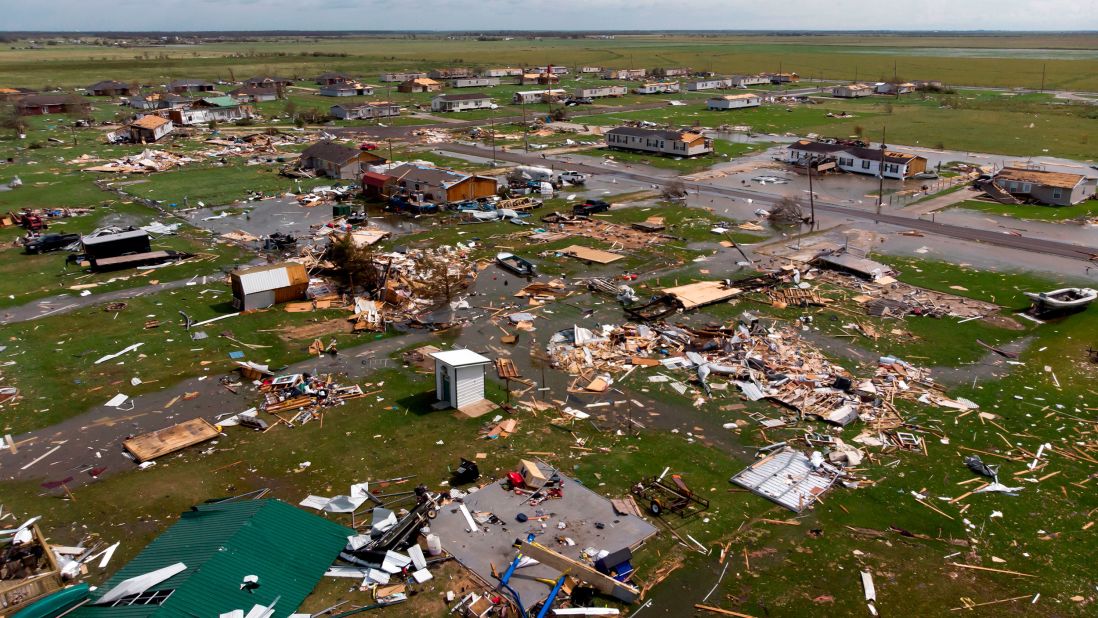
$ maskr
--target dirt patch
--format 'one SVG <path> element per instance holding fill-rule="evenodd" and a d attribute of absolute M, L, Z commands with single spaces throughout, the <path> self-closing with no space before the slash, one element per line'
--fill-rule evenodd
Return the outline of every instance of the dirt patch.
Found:
<path fill-rule="evenodd" d="M 1024 330 L 1025 326 L 1012 317 L 1004 315 L 992 315 L 979 320 L 983 323 L 992 326 L 1005 329 L 1019 331 Z"/>
<path fill-rule="evenodd" d="M 290 341 L 312 339 L 325 335 L 337 333 L 348 333 L 352 332 L 352 325 L 348 320 L 341 318 L 336 318 L 328 320 L 300 326 L 283 330 L 279 333 L 279 337 L 286 341 Z"/>

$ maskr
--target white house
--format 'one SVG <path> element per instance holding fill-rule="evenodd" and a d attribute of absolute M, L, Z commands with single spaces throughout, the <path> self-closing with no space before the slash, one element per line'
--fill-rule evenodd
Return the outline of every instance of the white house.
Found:
<path fill-rule="evenodd" d="M 543 66 L 541 67 L 536 67 L 531 70 L 531 72 L 541 73 L 545 73 L 550 72 L 555 75 L 565 75 L 569 73 L 569 69 L 564 66 L 560 66 L 554 65 L 550 67 Z"/>
<path fill-rule="evenodd" d="M 670 68 L 664 69 L 663 74 L 666 77 L 684 76 L 689 75 L 692 71 L 692 69 L 688 67 L 679 67 L 675 68 Z"/>
<path fill-rule="evenodd" d="M 761 96 L 754 94 L 734 94 L 708 98 L 706 107 L 710 110 L 725 110 L 752 107 L 758 107 L 761 103 Z"/>
<path fill-rule="evenodd" d="M 485 366 L 491 364 L 491 360 L 475 352 L 465 349 L 446 350 L 430 354 L 435 360 L 436 396 L 439 401 L 448 403 L 451 407 L 459 409 L 484 401 L 485 379 Z"/>
<path fill-rule="evenodd" d="M 483 87 L 491 87 L 500 85 L 500 79 L 497 77 L 470 77 L 466 78 L 456 78 L 450 81 L 450 86 L 454 88 Z"/>
<path fill-rule="evenodd" d="M 873 95 L 874 89 L 866 84 L 855 83 L 836 86 L 832 88 L 832 95 L 839 98 L 859 98 Z"/>
<path fill-rule="evenodd" d="M 601 72 L 603 68 L 596 66 L 583 66 L 578 69 L 578 73 L 585 74 L 596 74 Z"/>
<path fill-rule="evenodd" d="M 629 92 L 625 86 L 604 86 L 600 87 L 578 88 L 574 91 L 575 98 L 593 98 L 618 97 L 626 95 Z"/>
<path fill-rule="evenodd" d="M 566 90 L 562 89 L 554 89 L 548 90 L 540 89 L 542 90 L 521 91 L 515 92 L 511 101 L 516 104 L 529 104 L 556 101 L 562 99 L 566 96 Z"/>
<path fill-rule="evenodd" d="M 335 105 L 330 108 L 330 113 L 333 117 L 345 120 L 360 119 L 371 119 L 385 117 L 400 116 L 400 108 L 398 104 L 387 102 L 369 102 L 358 105 Z"/>
<path fill-rule="evenodd" d="M 728 81 L 724 79 L 706 79 L 688 83 L 687 88 L 688 91 L 698 91 L 725 88 L 728 87 Z"/>
<path fill-rule="evenodd" d="M 917 89 L 914 83 L 889 83 L 888 82 L 875 84 L 876 93 L 881 94 L 895 95 L 898 94 L 908 94 L 913 92 Z"/>
<path fill-rule="evenodd" d="M 618 127 L 605 132 L 606 147 L 627 150 L 681 156 L 692 156 L 712 152 L 712 142 L 701 134 L 689 131 L 678 131 L 658 130 L 629 127 Z"/>
<path fill-rule="evenodd" d="M 474 109 L 490 109 L 493 104 L 491 99 L 488 95 L 481 93 L 470 93 L 468 94 L 443 94 L 435 96 L 431 101 L 431 108 L 433 112 L 453 112 Z"/>
<path fill-rule="evenodd" d="M 342 82 L 344 83 L 325 84 L 320 87 L 318 92 L 319 96 L 339 97 L 366 96 L 372 96 L 374 93 L 374 86 L 350 82 Z"/>
<path fill-rule="evenodd" d="M 633 89 L 633 92 L 637 94 L 655 94 L 676 93 L 680 91 L 680 83 L 671 81 L 673 82 L 652 82 L 646 83 Z"/>

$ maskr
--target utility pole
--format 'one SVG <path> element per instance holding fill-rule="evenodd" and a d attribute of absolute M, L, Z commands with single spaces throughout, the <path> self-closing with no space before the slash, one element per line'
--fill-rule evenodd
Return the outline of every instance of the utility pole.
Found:
<path fill-rule="evenodd" d="M 489 119 L 490 119 L 491 142 L 492 144 L 492 161 L 491 166 L 494 167 L 496 166 L 496 140 L 494 126 L 494 113 L 490 111 Z"/>
<path fill-rule="evenodd" d="M 814 190 L 813 187 L 813 176 L 812 171 L 814 160 L 814 155 L 807 158 L 806 167 L 808 172 L 809 184 L 810 214 L 810 230 L 814 228 L 815 224 Z"/>
<path fill-rule="evenodd" d="M 393 161 L 392 144 L 392 138 L 387 138 L 389 158 L 389 161 L 390 165 Z"/>
<path fill-rule="evenodd" d="M 1046 72 L 1047 64 L 1042 63 L 1041 85 L 1040 90 L 1043 94 L 1045 90 L 1046 76 Z"/>
<path fill-rule="evenodd" d="M 527 120 L 525 109 L 525 97 L 520 94 L 520 104 L 522 111 L 523 119 L 524 145 L 524 149 L 527 154 L 529 153 L 529 149 L 528 134 L 529 124 Z"/>
<path fill-rule="evenodd" d="M 882 127 L 882 140 L 880 146 L 879 181 L 879 187 L 878 200 L 875 214 L 880 215 L 883 202 L 883 182 L 884 176 L 885 154 L 886 145 L 885 141 L 886 137 L 886 128 Z M 874 222 L 879 223 L 879 220 Z"/>

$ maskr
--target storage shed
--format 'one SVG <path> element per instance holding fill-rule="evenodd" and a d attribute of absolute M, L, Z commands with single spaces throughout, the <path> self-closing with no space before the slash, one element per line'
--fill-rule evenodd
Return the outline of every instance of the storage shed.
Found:
<path fill-rule="evenodd" d="M 458 349 L 432 353 L 431 355 L 435 360 L 436 394 L 438 400 L 448 403 L 451 407 L 459 409 L 484 401 L 484 367 L 491 363 L 490 359 L 468 349 Z"/>
<path fill-rule="evenodd" d="M 81 241 L 84 255 L 93 267 L 97 267 L 98 260 L 130 254 L 146 253 L 151 251 L 150 238 L 146 231 L 138 229 L 111 234 L 104 234 L 92 237 L 83 237 Z"/>
<path fill-rule="evenodd" d="M 309 277 L 303 265 L 291 262 L 287 262 L 251 268 L 233 270 L 230 274 L 234 308 L 243 311 L 265 308 L 276 304 L 304 299 L 308 285 Z"/>

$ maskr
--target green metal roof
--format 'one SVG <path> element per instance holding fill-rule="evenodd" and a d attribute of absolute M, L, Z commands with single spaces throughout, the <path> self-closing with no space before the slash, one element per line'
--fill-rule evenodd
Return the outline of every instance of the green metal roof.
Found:
<path fill-rule="evenodd" d="M 220 96 L 218 97 L 205 97 L 200 100 L 204 102 L 219 107 L 234 107 L 239 106 L 239 102 L 231 96 Z"/>
<path fill-rule="evenodd" d="M 92 594 L 93 602 L 124 580 L 181 562 L 187 566 L 185 570 L 149 590 L 175 590 L 161 605 L 102 606 L 86 605 L 71 614 L 73 618 L 213 618 L 235 609 L 250 610 L 254 604 L 267 605 L 280 596 L 273 617 L 280 618 L 292 614 L 309 594 L 346 544 L 352 530 L 278 500 L 253 500 L 199 505 L 182 514 L 179 521 L 162 534 Z M 258 575 L 259 587 L 251 592 L 239 588 L 246 575 Z"/>

